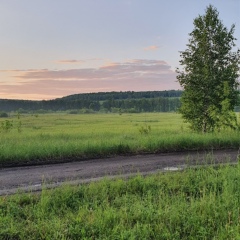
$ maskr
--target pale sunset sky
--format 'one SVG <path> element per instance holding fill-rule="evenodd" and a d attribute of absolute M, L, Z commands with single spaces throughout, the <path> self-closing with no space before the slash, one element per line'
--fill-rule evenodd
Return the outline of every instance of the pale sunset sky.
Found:
<path fill-rule="evenodd" d="M 185 50 L 188 42 L 189 34 L 193 29 L 193 19 L 199 15 L 203 15 L 208 5 L 212 4 L 219 12 L 219 17 L 228 28 L 235 24 L 235 34 L 237 47 L 240 48 L 240 0 L 92 0 L 0 0 L 0 99 L 29 99 L 33 100 L 52 99 L 72 94 L 94 92 L 125 91 L 145 91 L 181 89 L 176 80 L 175 68 L 179 66 L 179 51 Z"/>

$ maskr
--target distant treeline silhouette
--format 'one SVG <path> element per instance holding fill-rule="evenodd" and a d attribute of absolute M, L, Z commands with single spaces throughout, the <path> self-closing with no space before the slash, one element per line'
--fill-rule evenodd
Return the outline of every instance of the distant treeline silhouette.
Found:
<path fill-rule="evenodd" d="M 0 111 L 4 111 L 8 112 L 13 111 L 22 111 L 31 112 L 38 111 L 42 112 L 47 111 L 55 111 L 78 110 L 84 109 L 93 112 L 144 112 L 161 112 L 176 111 L 180 106 L 180 98 L 183 91 L 177 90 L 169 90 L 167 91 L 155 91 L 135 92 L 131 91 L 123 92 L 106 92 L 92 93 L 76 94 L 52 100 L 33 101 L 31 100 L 20 100 L 0 99 Z"/>

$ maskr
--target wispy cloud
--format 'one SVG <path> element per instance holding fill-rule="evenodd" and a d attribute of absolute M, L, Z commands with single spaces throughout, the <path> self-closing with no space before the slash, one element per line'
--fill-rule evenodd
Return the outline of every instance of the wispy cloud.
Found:
<path fill-rule="evenodd" d="M 56 61 L 57 63 L 62 64 L 76 64 L 74 63 L 78 64 L 81 64 L 85 62 L 86 61 L 80 60 L 71 59 L 67 59 L 65 60 L 60 60 Z"/>
<path fill-rule="evenodd" d="M 155 51 L 159 49 L 159 46 L 153 45 L 147 47 L 145 47 L 144 50 L 147 51 Z"/>
<path fill-rule="evenodd" d="M 49 99 L 77 93 L 90 92 L 113 91 L 144 91 L 157 90 L 178 89 L 179 85 L 176 81 L 176 74 L 166 62 L 159 60 L 134 59 L 123 62 L 117 62 L 108 64 L 98 68 L 73 69 L 63 70 L 49 70 L 45 69 L 39 70 L 22 71 L 14 72 L 14 77 L 16 80 L 16 85 L 8 85 L 4 83 L 0 85 L 0 98 L 2 98 L 8 94 L 19 96 L 26 98 L 35 94 L 35 98 L 40 99 Z"/>

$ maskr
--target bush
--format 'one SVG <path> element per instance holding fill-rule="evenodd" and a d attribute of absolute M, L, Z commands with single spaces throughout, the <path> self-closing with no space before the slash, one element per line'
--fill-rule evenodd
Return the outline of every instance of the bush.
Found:
<path fill-rule="evenodd" d="M 139 132 L 142 134 L 146 134 L 146 135 L 150 133 L 151 131 L 151 126 L 149 125 L 144 124 L 146 125 L 140 127 Z"/>
<path fill-rule="evenodd" d="M 79 112 L 82 114 L 85 114 L 94 113 L 96 112 L 91 109 L 83 108 L 82 110 L 81 108 Z"/>
<path fill-rule="evenodd" d="M 8 117 L 8 114 L 5 112 L 0 112 L 0 118 L 4 118 Z"/>
<path fill-rule="evenodd" d="M 71 114 L 78 114 L 80 112 L 76 109 L 71 109 L 73 110 L 69 110 L 68 113 Z"/>
<path fill-rule="evenodd" d="M 1 128 L 0 129 L 5 132 L 9 132 L 13 127 L 13 121 L 5 120 L 5 121 L 1 123 Z"/>

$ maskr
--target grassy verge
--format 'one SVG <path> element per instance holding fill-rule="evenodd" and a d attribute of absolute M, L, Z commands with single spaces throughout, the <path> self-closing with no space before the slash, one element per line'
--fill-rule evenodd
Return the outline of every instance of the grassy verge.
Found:
<path fill-rule="evenodd" d="M 83 159 L 97 157 L 101 157 L 118 154 L 134 154 L 146 152 L 160 152 L 228 148 L 238 148 L 240 144 L 240 133 L 228 131 L 218 133 L 202 135 L 190 132 L 187 126 L 182 120 L 180 115 L 172 113 L 144 113 L 142 114 L 101 114 L 77 115 L 55 114 L 33 116 L 29 115 L 23 115 L 19 118 L 13 116 L 10 120 L 1 119 L 0 125 L 5 126 L 8 120 L 13 124 L 7 129 L 1 129 L 0 146 L 0 165 L 27 163 L 66 161 L 70 159 Z"/>
<path fill-rule="evenodd" d="M 23 194 L 7 197 L 0 197 L 0 239 L 163 239 L 238 239 L 240 235 L 240 165 L 234 166 L 228 165 L 217 169 L 212 167 L 189 169 L 183 172 L 160 174 L 144 177 L 138 176 L 128 180 L 105 180 L 95 183 L 73 187 L 67 186 L 52 190 L 43 190 L 41 194 Z"/>

